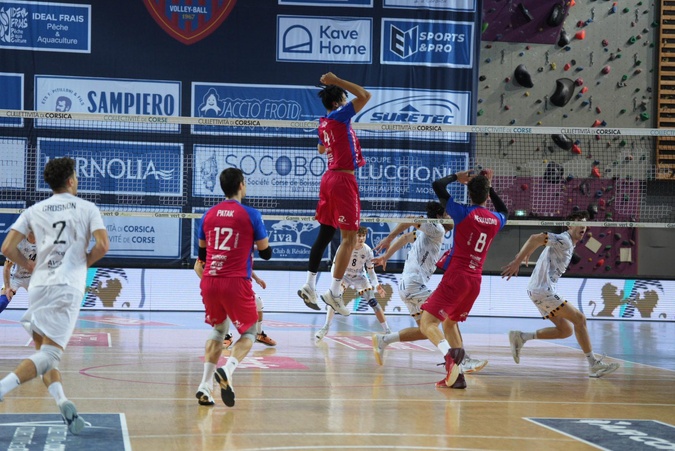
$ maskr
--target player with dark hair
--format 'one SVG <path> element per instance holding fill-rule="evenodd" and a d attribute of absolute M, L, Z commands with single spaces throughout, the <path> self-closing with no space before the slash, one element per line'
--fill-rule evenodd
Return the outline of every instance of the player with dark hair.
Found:
<path fill-rule="evenodd" d="M 386 270 L 386 263 L 395 253 L 406 245 L 411 244 L 398 287 L 400 297 L 418 326 L 403 329 L 397 332 L 372 335 L 374 354 L 378 364 L 382 366 L 384 359 L 384 349 L 391 343 L 425 340 L 426 336 L 420 331 L 419 326 L 422 305 L 432 293 L 427 284 L 436 270 L 436 263 L 441 255 L 441 248 L 445 234 L 453 229 L 453 225 L 449 223 L 410 223 L 399 224 L 388 236 L 381 240 L 375 250 L 386 251 L 381 255 L 375 258 L 373 262 Z M 445 219 L 449 218 L 442 203 L 430 200 L 426 205 L 427 219 Z M 463 372 L 470 373 L 479 371 L 487 365 L 487 360 L 470 358 L 467 352 L 461 364 Z M 416 230 L 402 234 L 392 245 L 392 240 L 411 227 Z M 459 327 L 455 324 L 456 331 L 446 331 L 446 333 L 459 333 Z M 462 341 L 460 333 L 458 340 Z"/>
<path fill-rule="evenodd" d="M 558 295 L 557 290 L 557 282 L 567 269 L 573 256 L 574 247 L 583 237 L 586 231 L 586 226 L 568 226 L 568 230 L 559 234 L 543 232 L 531 235 L 516 255 L 513 261 L 504 267 L 501 275 L 509 280 L 512 276 L 516 276 L 522 263 L 528 264 L 531 254 L 540 247 L 544 246 L 531 275 L 527 290 L 530 298 L 539 310 L 543 318 L 551 321 L 554 326 L 527 333 L 513 330 L 509 332 L 509 339 L 514 362 L 519 363 L 521 350 L 525 342 L 534 339 L 564 339 L 574 334 L 588 361 L 589 367 L 589 377 L 598 378 L 613 372 L 620 367 L 618 363 L 606 363 L 596 357 L 593 352 L 587 327 L 586 318 L 583 313 Z M 586 221 L 589 213 L 583 210 L 567 216 L 568 221 Z"/>
<path fill-rule="evenodd" d="M 23 383 L 40 376 L 54 398 L 71 433 L 79 434 L 85 426 L 85 420 L 80 417 L 74 404 L 65 397 L 58 365 L 76 325 L 86 285 L 87 268 L 104 256 L 109 248 L 109 238 L 99 210 L 94 204 L 76 197 L 78 182 L 74 160 L 68 157 L 49 160 L 45 166 L 44 178 L 54 192 L 51 197 L 35 204 L 23 212 L 13 226 L 2 245 L 2 253 L 15 263 L 32 273 L 29 293 L 29 307 L 20 322 L 32 336 L 37 352 L 21 362 L 15 370 L 0 381 L 0 401 L 9 392 Z M 32 232 L 35 236 L 37 247 L 37 256 L 35 264 L 19 251 L 18 245 Z M 87 253 L 92 235 L 96 242 Z"/>
<path fill-rule="evenodd" d="M 272 249 L 269 245 L 267 232 L 259 211 L 241 203 L 246 194 L 246 185 L 243 172 L 237 168 L 228 168 L 221 172 L 219 180 L 226 199 L 208 210 L 203 216 L 198 230 L 199 238 L 198 259 L 194 268 L 201 279 L 200 287 L 205 309 L 205 322 L 212 326 L 212 330 L 206 342 L 203 376 L 196 395 L 200 405 L 213 405 L 212 390 L 214 377 L 219 384 L 223 402 L 231 408 L 235 403 L 235 395 L 232 383 L 233 372 L 249 352 L 256 337 L 257 309 L 251 280 L 252 266 L 251 255 L 256 245 L 260 257 L 268 261 L 272 255 Z M 241 335 L 233 346 L 231 354 L 223 367 L 215 368 L 222 351 L 225 334 L 225 323 L 229 317 Z"/>
<path fill-rule="evenodd" d="M 359 85 L 342 79 L 329 72 L 320 77 L 320 82 L 327 86 L 318 93 L 328 114 L 320 119 L 318 131 L 319 136 L 318 153 L 327 155 L 328 167 L 321 180 L 318 204 L 315 217 L 320 224 L 319 233 L 311 249 L 308 266 L 307 282 L 298 290 L 298 294 L 310 309 L 320 310 L 315 289 L 316 279 L 322 256 L 339 227 L 341 234 L 341 243 L 337 250 L 332 271 L 333 280 L 329 289 L 320 298 L 338 313 L 347 316 L 350 312 L 344 305 L 341 291 L 342 279 L 349 263 L 349 258 L 356 244 L 356 237 L 360 221 L 360 202 L 358 186 L 355 175 L 357 169 L 365 165 L 359 141 L 351 125 L 351 119 L 364 107 L 371 97 L 370 93 Z M 351 101 L 347 102 L 347 91 L 356 97 Z"/>
<path fill-rule="evenodd" d="M 454 222 L 454 243 L 449 264 L 438 287 L 421 307 L 423 311 L 420 322 L 420 330 L 439 350 L 444 356 L 445 360 L 446 377 L 436 385 L 461 389 L 466 388 L 466 381 L 459 365 L 466 358 L 460 334 L 447 333 L 454 330 L 457 322 L 465 321 L 480 291 L 483 264 L 493 238 L 506 223 L 508 213 L 505 205 L 491 186 L 493 171 L 488 169 L 475 176 L 471 170 L 449 175 L 433 182 L 432 186 L 441 201 L 446 203 L 446 210 Z M 447 191 L 447 185 L 455 181 L 466 184 L 471 201 L 470 205 L 460 204 L 454 201 Z M 497 211 L 493 212 L 485 207 L 489 196 Z M 442 321 L 445 337 L 438 327 Z"/>

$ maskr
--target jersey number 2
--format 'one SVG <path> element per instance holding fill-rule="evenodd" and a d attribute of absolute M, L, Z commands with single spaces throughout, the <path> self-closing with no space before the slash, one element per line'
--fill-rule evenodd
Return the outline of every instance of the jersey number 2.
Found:
<path fill-rule="evenodd" d="M 65 221 L 58 221 L 54 223 L 53 223 L 52 227 L 56 229 L 60 227 L 60 229 L 56 238 L 53 244 L 66 244 L 66 240 L 60 240 L 62 234 L 65 229 L 66 223 Z"/>

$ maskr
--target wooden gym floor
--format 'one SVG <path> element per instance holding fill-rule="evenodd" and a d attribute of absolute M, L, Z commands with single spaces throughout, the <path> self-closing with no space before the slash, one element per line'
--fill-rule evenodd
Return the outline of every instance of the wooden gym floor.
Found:
<path fill-rule="evenodd" d="M 515 365 L 509 350 L 507 334 L 510 329 L 532 331 L 548 323 L 536 319 L 471 318 L 461 326 L 466 348 L 473 357 L 490 360 L 482 372 L 467 376 L 467 390 L 436 389 L 434 383 L 443 377 L 442 356 L 428 341 L 388 346 L 383 367 L 374 362 L 370 335 L 381 330 L 373 315 L 336 316 L 332 329 L 321 344 L 314 344 L 313 335 L 323 325 L 324 315 L 309 313 L 265 313 L 264 331 L 279 344 L 273 349 L 258 343 L 234 374 L 235 408 L 225 407 L 215 389 L 216 406 L 200 407 L 194 396 L 202 375 L 203 347 L 209 330 L 199 312 L 123 312 L 83 311 L 72 341 L 61 362 L 66 395 L 74 401 L 83 417 L 94 424 L 98 413 L 123 414 L 129 436 L 122 449 L 147 450 L 479 450 L 544 450 L 639 449 L 646 442 L 615 434 L 618 441 L 596 441 L 540 424 L 537 419 L 583 419 L 650 420 L 675 432 L 675 328 L 673 322 L 588 321 L 595 352 L 623 365 L 617 372 L 600 379 L 587 378 L 587 364 L 574 339 L 528 342 L 522 352 L 520 365 Z M 0 317 L 0 378 L 31 353 L 29 337 L 17 322 L 23 311 L 7 310 Z M 6 414 L 58 414 L 54 401 L 39 380 L 34 380 L 9 393 L 0 405 L 0 427 Z M 105 449 L 97 440 L 97 428 L 90 428 L 78 437 L 68 435 L 61 449 Z M 413 323 L 407 316 L 389 316 L 388 321 L 395 331 Z M 0 439 L 9 444 L 9 428 L 0 428 Z M 675 444 L 675 436 L 667 433 L 665 440 Z"/>

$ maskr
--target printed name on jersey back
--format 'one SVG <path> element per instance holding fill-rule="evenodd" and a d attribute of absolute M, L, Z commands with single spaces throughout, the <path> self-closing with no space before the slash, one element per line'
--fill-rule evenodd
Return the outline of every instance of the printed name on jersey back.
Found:
<path fill-rule="evenodd" d="M 234 217 L 234 211 L 232 210 L 218 210 L 217 212 L 217 216 L 220 217 Z"/>

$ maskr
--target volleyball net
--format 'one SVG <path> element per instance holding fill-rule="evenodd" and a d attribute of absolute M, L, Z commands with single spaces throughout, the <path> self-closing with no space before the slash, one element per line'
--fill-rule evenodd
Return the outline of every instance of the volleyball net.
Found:
<path fill-rule="evenodd" d="M 266 219 L 309 221 L 313 218 L 321 177 L 326 169 L 326 158 L 316 152 L 318 122 L 69 113 L 9 110 L 0 110 L 0 190 L 0 213 L 18 212 L 51 194 L 41 175 L 48 159 L 69 156 L 77 161 L 80 196 L 96 203 L 106 216 L 194 219 L 224 198 L 217 177 L 227 167 L 241 167 L 247 178 L 246 203 L 260 210 Z M 493 185 L 508 207 L 514 225 L 556 224 L 577 209 L 587 210 L 597 224 L 630 224 L 635 227 L 666 227 L 675 220 L 672 200 L 675 190 L 668 168 L 659 168 L 654 164 L 655 140 L 671 136 L 675 131 L 666 129 L 641 129 L 546 127 L 454 126 L 429 123 L 354 123 L 368 164 L 357 171 L 364 221 L 395 222 L 410 215 L 423 215 L 425 202 L 435 199 L 431 181 L 457 171 L 486 168 L 494 169 Z M 460 202 L 468 201 L 465 186 L 450 184 L 450 194 Z"/>

